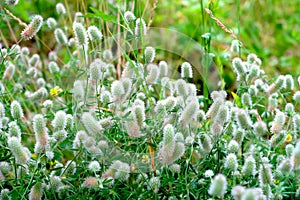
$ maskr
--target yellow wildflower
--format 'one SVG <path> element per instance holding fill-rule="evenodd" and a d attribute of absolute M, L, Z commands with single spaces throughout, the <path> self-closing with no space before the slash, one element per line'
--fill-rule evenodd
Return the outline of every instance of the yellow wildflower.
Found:
<path fill-rule="evenodd" d="M 51 89 L 50 90 L 50 95 L 53 96 L 58 96 L 63 90 L 58 86 L 55 87 Z"/>
<path fill-rule="evenodd" d="M 289 135 L 288 133 L 285 139 L 285 143 L 290 144 L 292 141 L 292 136 L 289 132 Z"/>
<path fill-rule="evenodd" d="M 278 185 L 280 182 L 280 180 L 274 179 L 274 184 Z"/>

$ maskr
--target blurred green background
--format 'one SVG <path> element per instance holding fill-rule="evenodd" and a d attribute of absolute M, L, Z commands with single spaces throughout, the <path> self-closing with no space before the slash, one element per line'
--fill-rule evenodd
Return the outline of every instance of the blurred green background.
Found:
<path fill-rule="evenodd" d="M 98 0 L 63 0 L 59 1 L 49 0 L 20 0 L 20 3 L 15 7 L 7 7 L 12 13 L 24 21 L 28 23 L 31 16 L 37 13 L 42 15 L 46 20 L 49 16 L 58 19 L 55 9 L 55 5 L 60 2 L 68 5 L 68 9 L 74 14 L 77 10 L 84 13 L 83 7 L 87 8 L 87 12 L 93 12 L 88 8 L 92 6 L 107 14 L 111 14 L 115 15 L 119 7 L 123 12 L 126 10 L 133 10 L 136 16 L 142 16 L 148 23 L 150 16 L 153 16 L 153 22 L 151 26 L 169 28 L 176 30 L 185 34 L 199 42 L 200 44 L 205 45 L 202 35 L 206 33 L 210 33 L 211 38 L 209 51 L 215 54 L 214 60 L 224 71 L 221 75 L 226 82 L 227 86 L 234 82 L 234 78 L 229 60 L 224 59 L 225 53 L 230 49 L 230 45 L 233 38 L 219 27 L 216 24 L 204 10 L 204 8 L 208 8 L 213 11 L 213 14 L 239 37 L 242 44 L 242 57 L 245 59 L 248 53 L 256 53 L 262 60 L 262 67 L 269 75 L 288 74 L 295 76 L 300 74 L 300 66 L 299 62 L 300 54 L 300 0 L 293 0 L 289 1 L 283 0 L 199 0 L 157 0 L 148 0 L 116 1 L 110 0 L 106 1 Z M 0 26 L 2 37 L 2 43 L 10 45 L 14 42 L 4 20 L 4 12 L 1 8 L 1 22 Z M 39 36 L 48 44 L 50 48 L 54 46 L 53 33 L 44 28 L 43 33 L 39 32 Z M 9 19 L 17 36 L 21 33 L 22 28 L 15 20 Z M 39 45 L 38 51 L 48 51 L 39 44 L 31 41 L 24 43 L 30 46 Z M 152 6 L 157 5 L 155 9 Z"/>

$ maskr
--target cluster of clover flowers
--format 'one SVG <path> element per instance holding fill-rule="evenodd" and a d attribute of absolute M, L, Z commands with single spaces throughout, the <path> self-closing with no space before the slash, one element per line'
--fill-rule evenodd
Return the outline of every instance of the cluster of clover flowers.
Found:
<path fill-rule="evenodd" d="M 0 181 L 9 184 L 29 173 L 32 187 L 25 190 L 22 196 L 29 194 L 29 199 L 41 199 L 46 190 L 57 193 L 60 199 L 69 196 L 68 189 L 74 186 L 63 180 L 81 167 L 89 169 L 80 187 L 91 189 L 99 189 L 112 186 L 115 181 L 128 182 L 131 174 L 140 173 L 135 181 L 145 183 L 138 185 L 159 194 L 161 186 L 161 168 L 167 168 L 175 174 L 186 173 L 181 171 L 182 160 L 186 159 L 189 165 L 201 166 L 205 162 L 218 162 L 219 167 L 207 166 L 198 174 L 198 185 L 209 183 L 207 194 L 215 198 L 231 197 L 236 200 L 281 199 L 284 195 L 276 189 L 278 184 L 293 180 L 293 185 L 299 184 L 300 156 L 300 144 L 299 140 L 300 120 L 296 107 L 300 100 L 300 93 L 295 85 L 294 78 L 289 75 L 281 75 L 275 80 L 269 80 L 261 68 L 262 61 L 254 54 L 250 54 L 245 61 L 238 57 L 232 59 L 232 66 L 237 78 L 239 85 L 236 93 L 232 93 L 234 101 L 230 100 L 226 91 L 211 91 L 212 104 L 206 112 L 203 97 L 198 95 L 195 84 L 187 82 L 193 77 L 193 68 L 187 61 L 181 64 L 181 79 L 173 80 L 168 77 L 169 67 L 166 61 L 155 62 L 155 49 L 149 46 L 143 49 L 142 62 L 128 59 L 124 67 L 120 80 L 116 78 L 113 52 L 108 49 L 102 52 L 101 57 L 88 55 L 89 46 L 96 50 L 103 37 L 100 29 L 95 26 L 89 26 L 86 31 L 81 13 L 76 13 L 73 25 L 73 38 L 68 39 L 67 30 L 58 27 L 56 20 L 52 18 L 47 19 L 47 27 L 53 30 L 57 44 L 57 50 L 49 53 L 47 69 L 42 69 L 40 55 L 30 55 L 30 49 L 16 44 L 9 49 L 1 48 L 1 62 L 6 66 L 0 87 L 1 93 L 7 96 L 0 104 L 0 113 L 1 145 L 9 150 L 12 156 L 6 161 L 0 161 Z M 116 128 L 126 139 L 144 143 L 145 139 L 157 145 L 151 152 L 151 162 L 147 162 L 149 172 L 140 172 L 135 168 L 136 164 L 119 158 L 106 163 L 112 155 L 125 154 L 106 138 Z M 58 53 L 65 48 L 77 67 L 84 72 L 85 78 L 75 78 L 71 92 L 73 100 L 72 109 L 67 108 L 67 99 L 60 95 L 63 90 L 54 83 L 59 81 L 59 77 L 72 72 L 71 63 L 60 67 Z M 132 12 L 128 11 L 123 14 L 127 27 L 134 27 L 130 33 L 138 39 L 147 34 L 146 22 L 141 18 L 136 19 Z M 28 40 L 34 37 L 43 24 L 43 18 L 37 14 L 21 34 L 22 40 Z M 71 147 L 74 154 L 73 159 L 53 162 L 53 167 L 49 170 L 45 167 L 46 163 L 54 161 L 58 156 L 62 146 Z M 11 191 L 4 187 L 1 191 L 1 199 L 10 199 Z M 62 16 L 66 15 L 66 9 L 60 2 L 56 7 L 57 13 Z M 24 134 L 35 145 L 32 153 L 26 141 L 22 140 Z M 238 41 L 233 41 L 231 51 L 239 51 Z M 291 195 L 300 196 L 299 186 L 296 191 L 289 191 Z M 6 0 L 7 5 L 16 5 L 18 1 Z M 33 180 L 37 173 L 44 179 Z M 13 83 L 13 91 L 8 91 L 8 86 Z M 250 181 L 256 183 L 254 187 L 248 187 Z M 158 165 L 158 161 L 162 167 L 153 168 L 153 164 Z M 25 99 L 16 97 L 21 93 Z M 26 87 L 29 82 L 35 87 Z M 47 80 L 43 74 L 50 75 Z M 44 168 L 40 170 L 41 162 Z"/>

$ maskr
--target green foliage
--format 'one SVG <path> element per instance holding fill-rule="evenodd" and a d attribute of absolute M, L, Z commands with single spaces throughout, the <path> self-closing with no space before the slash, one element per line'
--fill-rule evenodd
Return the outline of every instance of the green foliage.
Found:
<path fill-rule="evenodd" d="M 1 4 L 0 38 L 3 43 L 0 56 L 0 175 L 1 199 L 61 199 L 66 198 L 87 199 L 235 199 L 255 197 L 263 199 L 299 199 L 300 192 L 299 91 L 300 78 L 296 81 L 297 71 L 285 66 L 297 65 L 296 53 L 293 49 L 298 40 L 297 27 L 291 25 L 298 22 L 296 1 L 284 2 L 272 0 L 264 1 L 206 1 L 202 0 L 180 1 L 159 1 L 155 9 L 155 1 L 77 1 L 67 2 L 65 16 L 56 12 L 56 1 L 20 1 L 15 7 Z M 16 19 L 20 19 L 28 24 L 35 14 L 41 15 L 45 20 L 40 31 L 29 41 L 20 40 L 23 27 Z M 157 25 L 175 29 L 186 34 L 188 39 L 171 37 L 166 29 L 151 29 Z M 55 38 L 55 29 L 47 26 L 46 21 L 51 16 L 57 23 L 57 30 L 66 35 L 63 42 Z M 96 40 L 87 37 L 86 30 L 93 25 L 98 35 Z M 291 75 L 273 76 L 270 67 L 277 67 L 282 74 L 291 70 Z M 209 8 L 220 21 L 206 13 L 205 8 Z M 227 33 L 225 26 L 233 31 L 237 38 Z M 126 11 L 132 11 L 129 21 L 124 16 Z M 266 10 L 258 17 L 254 14 L 260 9 Z M 72 29 L 77 15 L 75 31 Z M 152 25 L 146 30 L 143 26 Z M 219 88 L 213 92 L 210 88 Z"/>

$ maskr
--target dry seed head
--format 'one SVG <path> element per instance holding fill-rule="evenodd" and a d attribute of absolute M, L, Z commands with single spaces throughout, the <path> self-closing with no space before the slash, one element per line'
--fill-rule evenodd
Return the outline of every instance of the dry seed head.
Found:
<path fill-rule="evenodd" d="M 29 25 L 22 31 L 21 35 L 24 40 L 29 40 L 33 38 L 40 29 L 42 25 L 43 21 L 43 18 L 39 15 L 35 15 Z"/>

